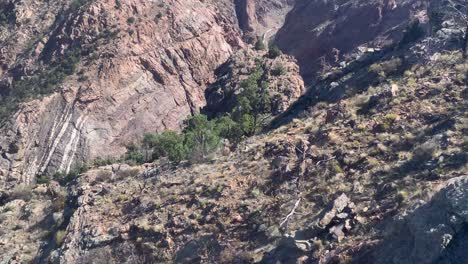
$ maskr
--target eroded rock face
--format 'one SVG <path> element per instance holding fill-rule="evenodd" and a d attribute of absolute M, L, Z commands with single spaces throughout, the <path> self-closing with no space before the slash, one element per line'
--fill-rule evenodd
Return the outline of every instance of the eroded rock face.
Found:
<path fill-rule="evenodd" d="M 146 1 L 130 0 L 120 1 L 102 0 L 104 1 L 83 2 L 81 6 L 65 1 L 50 3 L 56 7 L 48 10 L 47 4 L 15 3 L 17 21 L 4 30 L 3 43 L 9 44 L 2 51 L 1 91 L 7 94 L 14 86 L 13 81 L 49 70 L 44 66 L 65 60 L 72 52 L 77 52 L 80 61 L 75 72 L 56 88 L 57 92 L 22 105 L 19 109 L 0 129 L 0 178 L 4 186 L 13 185 L 17 182 L 32 183 L 37 174 L 52 174 L 58 171 L 68 172 L 78 164 L 100 157 L 113 157 L 122 155 L 125 151 L 125 145 L 138 140 L 144 132 L 179 128 L 183 119 L 205 105 L 205 88 L 216 79 L 215 70 L 230 58 L 234 51 L 245 47 L 239 22 L 246 34 L 261 35 L 267 31 L 275 32 L 280 26 L 293 1 L 282 1 L 255 3 L 251 1 L 240 3 L 229 1 Z M 35 15 L 40 15 L 48 18 L 42 27 L 33 24 L 41 19 Z M 15 45 L 6 38 L 18 40 L 29 45 Z M 17 28 L 19 37 L 11 34 L 13 26 Z"/>
<path fill-rule="evenodd" d="M 315 79 L 317 71 L 321 69 L 323 63 L 335 65 L 356 48 L 365 44 L 375 47 L 385 46 L 399 41 L 408 22 L 414 19 L 424 17 L 421 12 L 427 7 L 428 1 L 405 0 L 401 1 L 378 1 L 356 0 L 322 1 L 299 0 L 289 15 L 285 23 L 276 36 L 276 43 L 286 52 L 298 58 L 303 76 L 308 82 Z"/>
<path fill-rule="evenodd" d="M 0 150 L 2 154 L 0 160 L 1 167 L 0 174 L 1 181 L 33 182 L 33 175 L 58 171 L 68 172 L 76 163 L 104 156 L 119 156 L 125 151 L 125 144 L 134 141 L 145 132 L 179 128 L 181 120 L 205 104 L 204 89 L 207 84 L 214 81 L 214 70 L 228 59 L 231 53 L 244 45 L 238 28 L 233 5 L 228 1 L 172 1 L 168 2 L 126 1 L 99 1 L 84 6 L 76 11 L 65 12 L 63 21 L 36 46 L 42 49 L 38 57 L 45 61 L 59 60 L 69 51 L 94 45 L 94 53 L 82 57 L 78 69 L 84 77 L 70 76 L 62 86 L 60 92 L 22 106 L 9 123 L 1 128 Z"/>
<path fill-rule="evenodd" d="M 242 82 L 257 70 L 261 69 L 263 73 L 261 80 L 267 84 L 270 92 L 272 113 L 276 115 L 283 112 L 305 92 L 304 82 L 299 74 L 299 68 L 296 61 L 292 56 L 282 55 L 275 58 L 268 58 L 266 51 L 258 51 L 250 49 L 244 49 L 234 53 L 226 64 L 219 68 L 217 81 L 208 87 L 206 91 L 207 106 L 207 110 L 213 113 L 217 113 L 230 112 L 236 103 L 236 95 L 242 90 Z"/>
<path fill-rule="evenodd" d="M 389 225 L 388 235 L 386 235 L 382 243 L 366 254 L 361 258 L 357 258 L 355 263 L 439 263 L 463 263 L 459 261 L 466 257 L 466 251 L 459 246 L 466 240 L 466 228 L 468 224 L 468 179 L 465 177 L 461 177 L 450 182 L 439 192 L 435 194 L 430 202 L 402 215 Z"/>
<path fill-rule="evenodd" d="M 244 31 L 244 38 L 249 42 L 253 42 L 257 37 L 261 37 L 266 41 L 276 34 L 277 31 L 283 26 L 286 16 L 295 4 L 296 0 L 240 0 L 235 0 L 236 10 L 240 28 Z"/>

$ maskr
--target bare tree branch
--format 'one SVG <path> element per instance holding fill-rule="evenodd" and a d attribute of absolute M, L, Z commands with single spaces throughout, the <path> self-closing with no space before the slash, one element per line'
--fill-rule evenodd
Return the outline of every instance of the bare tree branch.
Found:
<path fill-rule="evenodd" d="M 284 225 L 289 219 L 289 218 L 295 214 L 295 212 L 301 201 L 301 198 L 299 198 L 296 202 L 292 210 L 291 211 L 280 224 L 280 227 Z"/>
<path fill-rule="evenodd" d="M 336 156 L 334 156 L 328 159 L 319 161 L 316 163 L 316 167 L 317 167 L 323 163 L 329 162 L 330 161 L 336 159 Z"/>

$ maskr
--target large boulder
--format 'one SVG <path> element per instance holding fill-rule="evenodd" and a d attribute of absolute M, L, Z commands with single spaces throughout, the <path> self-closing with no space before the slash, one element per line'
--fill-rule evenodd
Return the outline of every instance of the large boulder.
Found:
<path fill-rule="evenodd" d="M 411 264 L 416 263 L 420 264 L 433 263 L 465 263 L 467 255 L 466 244 L 468 233 L 468 177 L 464 176 L 452 181 L 444 188 L 433 196 L 430 202 L 402 215 L 395 219 L 389 226 L 382 242 L 359 257 L 355 259 L 354 263 L 401 264 Z"/>

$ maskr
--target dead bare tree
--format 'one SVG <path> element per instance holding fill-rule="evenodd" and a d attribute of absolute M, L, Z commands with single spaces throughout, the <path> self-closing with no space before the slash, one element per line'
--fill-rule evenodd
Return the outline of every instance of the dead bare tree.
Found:
<path fill-rule="evenodd" d="M 290 212 L 279 225 L 281 227 L 286 223 L 288 222 L 289 218 L 295 214 L 295 212 L 301 201 L 301 198 L 299 198 L 295 203 L 294 207 L 293 208 Z"/>

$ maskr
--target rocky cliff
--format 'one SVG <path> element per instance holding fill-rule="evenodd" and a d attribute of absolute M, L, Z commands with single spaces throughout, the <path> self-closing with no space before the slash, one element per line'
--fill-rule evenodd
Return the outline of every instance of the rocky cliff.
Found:
<path fill-rule="evenodd" d="M 8 2 L 10 7 L 7 11 L 15 14 L 15 21 L 2 28 L 3 58 L 2 62 L 3 98 L 11 97 L 19 80 L 36 77 L 54 78 L 46 65 L 69 58 L 72 53 L 78 60 L 75 72 L 56 85 L 52 93 L 20 105 L 11 112 L 11 117 L 2 121 L 0 148 L 0 177 L 3 182 L 15 182 L 32 183 L 36 175 L 53 173 L 59 171 L 67 172 L 74 166 L 101 156 L 113 157 L 124 154 L 126 145 L 138 139 L 145 132 L 179 128 L 182 120 L 205 105 L 204 88 L 215 80 L 214 70 L 228 60 L 234 51 L 244 46 L 235 10 L 248 12 L 251 6 L 227 1 L 88 1 L 56 2 L 48 3 Z M 260 13 L 248 19 L 249 23 L 261 24 L 264 30 L 272 24 L 277 28 L 279 23 L 270 23 L 268 18 L 274 8 L 283 9 L 281 2 L 253 8 Z M 32 93 L 43 88 L 27 87 Z M 247 30 L 252 33 L 257 25 Z M 42 17 L 46 17 L 43 22 L 37 23 Z M 26 45 L 17 45 L 13 40 Z"/>
<path fill-rule="evenodd" d="M 403 33 L 409 22 L 418 19 L 424 20 L 427 15 L 426 11 L 430 1 L 408 0 L 397 1 L 393 0 L 359 1 L 352 0 L 334 1 L 305 1 L 298 1 L 294 8 L 287 17 L 285 24 L 277 34 L 276 41 L 284 51 L 298 58 L 302 73 L 305 79 L 310 82 L 317 78 L 319 72 L 324 69 L 328 70 L 327 66 L 337 66 L 339 62 L 345 61 L 358 47 L 363 46 L 374 48 L 381 48 L 398 43 L 401 39 Z"/>
<path fill-rule="evenodd" d="M 0 0 L 0 255 L 1 263 L 393 263 L 462 263 L 466 257 L 467 225 L 467 128 L 468 66 L 463 49 L 467 8 L 462 1 L 397 0 L 379 1 L 341 0 L 332 1 L 168 0 L 147 1 L 129 0 L 20 1 Z M 211 153 L 196 161 L 171 162 L 162 156 L 150 163 L 138 165 L 131 159 L 116 160 L 146 133 L 181 129 L 184 118 L 201 111 L 214 118 L 232 110 L 256 107 L 235 98 L 248 88 L 264 91 L 270 108 L 264 120 L 273 122 L 257 134 L 239 136 L 237 146 L 224 139 Z"/>
<path fill-rule="evenodd" d="M 259 38 L 266 42 L 279 30 L 274 40 L 283 50 L 297 58 L 301 73 L 309 82 L 323 63 L 335 65 L 359 46 L 380 46 L 399 41 L 408 22 L 423 17 L 427 5 L 424 1 L 382 2 L 343 1 L 335 3 L 316 1 L 242 1 L 213 1 L 201 2 L 159 1 L 148 3 L 133 1 L 83 1 L 36 3 L 7 1 L 2 7 L 4 11 L 13 14 L 6 20 L 2 29 L 2 57 L 1 94 L 5 105 L 1 140 L 0 177 L 3 182 L 17 182 L 32 183 L 37 175 L 67 172 L 77 165 L 91 161 L 98 157 L 118 157 L 126 151 L 126 146 L 139 139 L 145 132 L 179 128 L 181 122 L 187 115 L 195 113 L 206 104 L 205 88 L 216 81 L 215 70 L 229 59 L 234 52 Z M 292 84 L 292 94 L 286 96 L 293 100 L 302 93 L 301 85 Z M 280 102 L 284 109 L 291 103 Z"/>

